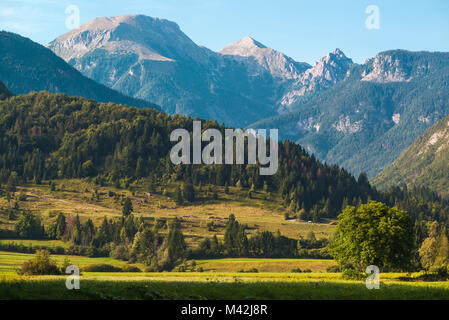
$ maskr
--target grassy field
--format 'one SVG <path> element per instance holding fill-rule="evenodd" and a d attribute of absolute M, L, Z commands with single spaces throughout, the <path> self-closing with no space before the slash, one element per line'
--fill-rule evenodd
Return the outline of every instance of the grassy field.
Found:
<path fill-rule="evenodd" d="M 178 206 L 173 200 L 178 184 L 170 183 L 164 186 L 157 187 L 156 193 L 148 193 L 147 181 L 143 180 L 131 185 L 130 189 L 119 189 L 109 186 L 104 187 L 79 179 L 55 180 L 56 190 L 52 192 L 48 183 L 37 185 L 32 184 L 17 188 L 16 198 L 8 202 L 5 196 L 0 197 L 0 224 L 2 229 L 13 229 L 15 221 L 7 218 L 6 209 L 12 206 L 17 201 L 20 210 L 28 210 L 40 216 L 45 224 L 55 220 L 58 212 L 75 215 L 79 213 L 81 220 L 91 218 L 98 227 L 104 216 L 111 217 L 120 217 L 122 213 L 122 200 L 128 196 L 132 199 L 135 216 L 141 216 L 145 219 L 156 219 L 177 217 L 182 220 L 183 232 L 189 244 L 194 245 L 205 237 L 210 237 L 215 233 L 220 239 L 224 233 L 224 228 L 228 217 L 232 212 L 240 222 L 248 225 L 247 235 L 266 230 L 274 232 L 279 229 L 283 235 L 296 239 L 306 235 L 309 231 L 313 231 L 318 239 L 326 237 L 333 233 L 335 226 L 326 221 L 319 224 L 284 219 L 285 210 L 276 194 L 271 194 L 271 200 L 266 200 L 263 191 L 255 192 L 252 200 L 241 196 L 243 192 L 234 187 L 230 187 L 229 194 L 225 193 L 223 187 L 212 187 L 213 192 L 217 192 L 218 200 L 213 200 L 211 194 L 207 194 L 207 187 L 197 188 L 196 193 L 198 200 L 192 204 Z M 25 200 L 18 200 L 20 193 Z M 162 189 L 166 189 L 166 194 L 162 195 Z M 213 227 L 207 226 L 213 221 Z"/>
<path fill-rule="evenodd" d="M 24 277 L 4 275 L 0 277 L 0 299 L 234 299 L 238 300 L 243 299 L 449 299 L 449 282 L 434 282 L 430 283 L 414 282 L 401 283 L 393 279 L 381 283 L 380 290 L 368 290 L 362 281 L 345 281 L 339 280 L 339 274 L 244 274 L 246 275 L 231 273 L 226 274 L 214 273 L 209 274 L 187 273 L 123 274 L 104 274 L 86 273 L 80 278 L 80 290 L 67 290 L 65 286 L 65 277 L 45 276 Z"/>
<path fill-rule="evenodd" d="M 82 256 L 51 255 L 51 259 L 55 260 L 59 266 L 61 265 L 66 257 L 70 260 L 71 264 L 78 266 L 82 271 L 82 268 L 93 264 L 110 264 L 115 266 L 122 267 L 126 265 L 126 261 L 117 260 L 109 257 L 103 258 L 93 258 Z M 0 275 L 3 273 L 16 273 L 17 268 L 19 268 L 22 263 L 33 258 L 35 256 L 32 254 L 19 253 L 11 252 L 6 252 L 0 251 Z M 132 266 L 136 266 L 143 269 L 143 266 L 138 264 L 132 264 Z"/>
<path fill-rule="evenodd" d="M 33 247 L 37 246 L 50 248 L 61 247 L 65 247 L 63 248 L 70 246 L 70 242 L 65 242 L 61 240 L 39 240 L 17 239 L 0 239 L 1 244 L 2 243 L 10 243 L 21 244 L 25 246 L 33 246 Z"/>
<path fill-rule="evenodd" d="M 21 276 L 16 273 L 15 268 L 34 255 L 6 252 L 0 252 L 0 299 L 449 299 L 449 281 L 439 281 L 431 282 L 417 281 L 418 273 L 408 276 L 411 281 L 403 281 L 404 273 L 385 273 L 380 275 L 381 284 L 379 290 L 368 290 L 363 281 L 342 280 L 341 274 L 323 272 L 326 266 L 334 264 L 332 260 L 293 259 L 234 259 L 196 260 L 197 267 L 202 267 L 205 272 L 162 272 L 158 273 L 136 272 L 117 272 L 113 273 L 103 272 L 82 272 L 80 290 L 67 290 L 65 286 L 66 276 Z M 93 264 L 104 263 L 123 267 L 125 262 L 109 258 L 95 258 L 70 256 L 70 261 L 81 268 Z M 286 269 L 293 268 L 311 268 L 313 273 L 293 273 Z M 240 269 L 246 270 L 258 267 L 259 273 L 236 272 Z M 52 255 L 52 259 L 61 264 L 65 256 Z"/>
<path fill-rule="evenodd" d="M 244 258 L 195 260 L 195 268 L 187 268 L 188 272 L 172 272 L 154 273 L 138 272 L 102 273 L 82 272 L 80 290 L 67 290 L 65 286 L 65 276 L 17 276 L 17 269 L 23 262 L 32 258 L 31 254 L 0 251 L 0 299 L 449 299 L 449 282 L 400 281 L 404 274 L 381 274 L 381 290 L 367 290 L 363 281 L 345 281 L 336 273 L 326 273 L 327 268 L 335 264 L 334 260 L 308 259 L 250 259 Z M 275 231 L 279 229 L 282 234 L 292 238 L 303 236 L 313 230 L 317 238 L 329 237 L 336 227 L 328 222 L 316 224 L 284 219 L 285 210 L 274 194 L 271 200 L 265 200 L 266 195 L 262 192 L 255 192 L 252 200 L 239 196 L 243 192 L 231 187 L 229 193 L 225 193 L 223 188 L 213 187 L 219 198 L 215 201 L 206 192 L 206 186 L 196 192 L 198 201 L 190 205 L 177 206 L 173 200 L 176 184 L 161 186 L 149 196 L 145 180 L 131 186 L 131 190 L 97 186 L 84 180 L 58 180 L 55 191 L 51 191 L 48 184 L 22 186 L 10 202 L 4 197 L 0 197 L 0 224 L 2 229 L 13 229 L 15 220 L 9 220 L 5 210 L 17 202 L 20 210 L 28 210 L 40 216 L 46 224 L 55 220 L 59 211 L 65 214 L 79 214 L 82 220 L 91 218 L 97 226 L 104 217 L 121 217 L 122 201 L 126 196 L 132 198 L 135 215 L 151 221 L 155 219 L 178 217 L 182 221 L 183 232 L 189 245 L 193 248 L 201 239 L 215 235 L 222 238 L 227 218 L 232 212 L 240 222 L 248 225 L 248 235 L 264 230 Z M 60 266 L 66 257 L 81 269 L 93 264 L 108 264 L 118 267 L 124 267 L 126 262 L 110 258 L 92 258 L 81 256 L 51 255 Z M 67 243 L 56 241 L 7 239 L 2 242 L 19 242 L 27 246 L 66 247 Z M 312 273 L 291 273 L 292 269 L 310 269 Z M 143 271 L 144 265 L 132 264 Z M 192 265 L 192 261 L 188 261 L 186 265 Z M 256 269 L 257 273 L 247 272 Z"/>
<path fill-rule="evenodd" d="M 195 260 L 198 269 L 200 267 L 206 272 L 233 272 L 246 271 L 255 268 L 260 272 L 275 272 L 280 273 L 285 272 L 289 272 L 293 269 L 300 268 L 301 270 L 308 269 L 314 272 L 324 272 L 328 266 L 335 265 L 334 260 L 308 259 L 262 259 L 240 258 L 230 258 L 228 259 Z M 126 262 L 111 258 L 94 258 L 79 256 L 51 255 L 51 258 L 61 265 L 67 256 L 71 263 L 78 266 L 81 270 L 85 267 L 94 264 L 106 263 L 115 266 L 122 267 L 126 265 Z M 33 258 L 33 254 L 9 252 L 0 251 L 0 272 L 15 273 L 16 269 L 24 262 Z M 131 266 L 137 266 L 139 269 L 144 270 L 144 266 L 140 264 L 131 264 Z M 191 265 L 191 260 L 186 263 Z"/>
<path fill-rule="evenodd" d="M 224 259 L 198 260 L 196 262 L 198 267 L 202 267 L 205 272 L 237 272 L 242 270 L 247 271 L 254 268 L 261 272 L 291 272 L 291 270 L 299 268 L 302 270 L 309 269 L 314 272 L 325 272 L 327 267 L 336 265 L 335 261 L 322 259 L 260 259 L 256 258 L 252 259 L 244 258 L 228 258 Z"/>

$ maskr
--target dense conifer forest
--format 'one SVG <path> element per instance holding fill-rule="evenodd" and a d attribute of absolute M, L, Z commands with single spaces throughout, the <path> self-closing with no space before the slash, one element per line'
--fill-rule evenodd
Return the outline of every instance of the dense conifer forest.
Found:
<path fill-rule="evenodd" d="M 0 188 L 6 192 L 14 192 L 17 186 L 31 182 L 37 184 L 56 179 L 78 178 L 89 179 L 99 185 L 126 186 L 137 179 L 147 179 L 153 187 L 164 181 L 179 181 L 177 203 L 195 203 L 195 188 L 207 185 L 238 188 L 249 199 L 255 191 L 263 191 L 268 200 L 272 194 L 279 195 L 286 212 L 286 218 L 296 218 L 307 221 L 319 222 L 325 219 L 335 219 L 344 208 L 351 205 L 357 208 L 371 200 L 376 200 L 406 211 L 414 223 L 416 248 L 430 236 L 428 224 L 433 221 L 438 222 L 443 231 L 449 212 L 449 204 L 436 193 L 425 188 L 394 187 L 384 192 L 379 192 L 371 186 L 364 172 L 357 179 L 342 168 L 321 162 L 298 145 L 287 140 L 279 142 L 279 169 L 273 177 L 259 175 L 259 165 L 172 165 L 169 154 L 174 143 L 169 140 L 171 130 L 184 128 L 191 132 L 193 119 L 175 115 L 171 116 L 152 109 L 140 109 L 112 104 L 98 103 L 91 100 L 43 92 L 12 96 L 3 86 L 3 98 L 0 102 Z M 22 214 L 16 224 L 15 233 L 22 238 L 63 239 L 72 243 L 71 252 L 91 256 L 111 255 L 120 259 L 145 263 L 152 270 L 171 269 L 186 257 L 220 257 L 224 256 L 259 257 L 313 257 L 330 258 L 326 248 L 328 239 L 316 240 L 313 234 L 307 239 L 292 239 L 277 233 L 265 231 L 249 237 L 246 233 L 247 226 L 238 222 L 233 215 L 229 216 L 223 240 L 213 237 L 204 239 L 197 248 L 187 249 L 179 220 L 149 222 L 133 214 L 132 202 L 125 200 L 121 219 L 104 219 L 101 225 L 95 226 L 91 220 L 81 221 L 78 216 L 65 217 L 61 213 L 52 225 L 42 226 L 39 217 L 26 213 Z M 202 129 L 217 128 L 224 134 L 224 126 L 212 121 L 203 121 Z M 159 232 L 166 223 L 165 232 Z"/>

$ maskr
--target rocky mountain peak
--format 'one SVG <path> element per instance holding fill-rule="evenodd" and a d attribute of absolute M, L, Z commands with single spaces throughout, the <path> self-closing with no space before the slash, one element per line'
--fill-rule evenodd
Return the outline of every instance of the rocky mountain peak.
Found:
<path fill-rule="evenodd" d="M 352 59 L 346 57 L 346 55 L 341 50 L 337 48 L 322 58 L 312 67 L 304 71 L 297 80 L 291 87 L 287 93 L 281 100 L 281 105 L 282 107 L 290 105 L 299 97 L 311 92 L 324 90 L 332 86 L 338 82 L 344 80 L 347 75 L 350 68 L 353 64 Z"/>
<path fill-rule="evenodd" d="M 266 46 L 254 39 L 248 36 L 245 37 L 235 42 L 230 44 L 222 49 L 219 53 L 226 55 L 232 55 L 247 56 L 252 55 L 252 51 L 260 49 L 264 49 L 267 48 Z"/>
<path fill-rule="evenodd" d="M 345 55 L 343 51 L 338 48 L 337 47 L 334 51 L 330 52 L 324 57 L 317 62 L 316 65 L 321 65 L 331 67 L 342 66 L 349 66 L 353 64 L 353 61 Z"/>
<path fill-rule="evenodd" d="M 301 80 L 304 84 L 308 83 L 323 84 L 323 81 L 329 82 L 329 84 L 334 84 L 340 80 L 344 79 L 349 69 L 353 63 L 352 59 L 346 57 L 344 53 L 338 48 L 333 51 L 328 53 L 325 57 L 321 58 L 314 66 L 306 71 L 301 78 Z"/>
<path fill-rule="evenodd" d="M 411 80 L 409 72 L 405 69 L 404 61 L 401 61 L 400 57 L 391 53 L 386 52 L 384 53 L 380 53 L 373 58 L 367 60 L 365 64 L 367 68 L 362 75 L 362 81 L 367 81 L 381 83 L 410 81 Z"/>
<path fill-rule="evenodd" d="M 346 57 L 344 53 L 341 49 L 337 48 L 333 51 L 332 50 L 332 54 L 340 57 Z"/>
<path fill-rule="evenodd" d="M 257 67 L 252 68 L 254 74 L 257 75 L 264 71 L 268 71 L 274 78 L 291 79 L 298 78 L 303 71 L 310 67 L 308 64 L 296 62 L 291 58 L 280 52 L 266 46 L 251 37 L 247 36 L 223 48 L 219 53 L 225 56 L 232 56 L 238 60 L 245 60 L 248 62 L 253 62 L 257 64 Z"/>
<path fill-rule="evenodd" d="M 399 82 L 407 82 L 421 78 L 433 72 L 438 72 L 446 65 L 441 61 L 448 61 L 449 57 L 449 53 L 437 52 L 412 52 L 404 50 L 392 50 L 378 53 L 374 58 L 368 59 L 365 63 L 365 70 L 362 74 L 362 81 L 367 81 L 380 83 Z"/>
<path fill-rule="evenodd" d="M 188 58 L 204 62 L 208 59 L 208 53 L 197 45 L 181 31 L 177 24 L 168 20 L 140 15 L 124 15 L 120 16 L 96 18 L 69 32 L 59 37 L 46 46 L 67 61 L 80 58 L 88 53 L 98 49 L 102 49 L 113 55 L 138 55 L 139 60 L 168 61 Z"/>

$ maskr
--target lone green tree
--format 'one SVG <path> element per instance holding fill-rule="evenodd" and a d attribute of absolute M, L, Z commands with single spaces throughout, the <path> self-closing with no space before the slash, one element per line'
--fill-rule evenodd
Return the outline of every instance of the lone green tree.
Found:
<path fill-rule="evenodd" d="M 400 210 L 395 207 L 391 208 L 382 203 L 371 201 L 368 204 L 362 205 L 357 209 L 352 206 L 347 206 L 338 217 L 339 223 L 335 232 L 335 237 L 329 248 L 331 254 L 341 266 L 351 266 L 359 270 L 362 270 L 369 265 L 375 265 L 380 268 L 384 268 L 398 270 L 405 270 L 410 269 L 414 255 L 414 239 L 413 224 L 411 219 L 406 212 Z"/>

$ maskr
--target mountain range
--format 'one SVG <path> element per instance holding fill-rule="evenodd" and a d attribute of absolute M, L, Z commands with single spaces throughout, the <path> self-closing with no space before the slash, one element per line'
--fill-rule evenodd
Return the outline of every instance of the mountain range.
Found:
<path fill-rule="evenodd" d="M 162 110 L 170 114 L 179 114 L 216 120 L 229 126 L 259 128 L 279 128 L 280 139 L 289 139 L 302 145 L 308 152 L 329 163 L 336 163 L 356 175 L 365 170 L 371 179 L 389 165 L 426 130 L 449 113 L 449 53 L 394 50 L 382 52 L 360 64 L 356 64 L 339 49 L 334 50 L 312 65 L 297 61 L 274 49 L 267 47 L 251 37 L 246 37 L 227 46 L 217 53 L 194 43 L 174 22 L 140 15 L 126 15 L 117 17 L 97 18 L 59 37 L 47 45 L 47 49 L 20 36 L 4 32 L 0 33 L 1 53 L 5 57 L 0 64 L 0 78 L 13 93 L 24 93 L 34 90 L 46 90 L 142 107 L 160 105 Z"/>
<path fill-rule="evenodd" d="M 369 177 L 373 177 L 397 158 L 401 152 L 434 123 L 449 113 L 447 82 L 449 75 L 449 54 L 395 50 L 383 52 L 361 64 L 356 64 L 339 49 L 330 52 L 313 66 L 303 62 L 298 62 L 284 54 L 266 46 L 251 37 L 246 37 L 227 46 L 217 53 L 195 43 L 183 33 L 177 24 L 166 20 L 139 15 L 126 15 L 117 17 L 97 18 L 59 37 L 46 46 L 86 76 L 127 95 L 157 103 L 167 112 L 218 120 L 232 126 L 258 128 L 279 128 L 281 137 L 297 142 L 326 162 L 339 164 L 355 174 L 366 170 Z"/>
<path fill-rule="evenodd" d="M 331 54 L 317 66 L 313 67 L 306 63 L 296 61 L 282 53 L 268 47 L 248 36 L 216 52 L 196 44 L 184 34 L 176 23 L 167 20 L 138 15 L 127 15 L 116 17 L 95 19 L 59 37 L 46 46 L 85 75 L 105 85 L 128 95 L 157 103 L 167 112 L 218 120 L 229 125 L 244 126 L 261 119 L 274 116 L 288 109 L 296 100 L 310 92 L 320 91 L 339 81 L 346 72 L 350 62 L 341 51 Z M 339 58 L 344 61 L 340 65 Z"/>
<path fill-rule="evenodd" d="M 449 53 L 410 52 L 403 50 L 393 50 L 380 53 L 374 58 L 367 60 L 363 65 L 352 65 L 344 79 L 319 95 L 314 97 L 291 112 L 250 125 L 259 128 L 280 128 L 282 138 L 288 138 L 300 144 L 319 158 L 331 163 L 336 163 L 355 173 L 366 171 L 369 177 L 373 177 L 392 162 L 429 127 L 449 113 Z"/>
<path fill-rule="evenodd" d="M 112 102 L 120 104 L 126 104 L 132 106 L 158 108 L 155 104 L 143 100 L 130 97 L 111 89 L 92 80 L 84 76 L 51 51 L 43 46 L 19 35 L 10 32 L 0 31 L 0 79 L 6 86 L 11 91 L 15 94 L 24 94 L 34 91 L 39 91 L 44 90 L 55 93 L 59 92 L 74 96 L 80 96 L 102 102 Z"/>

